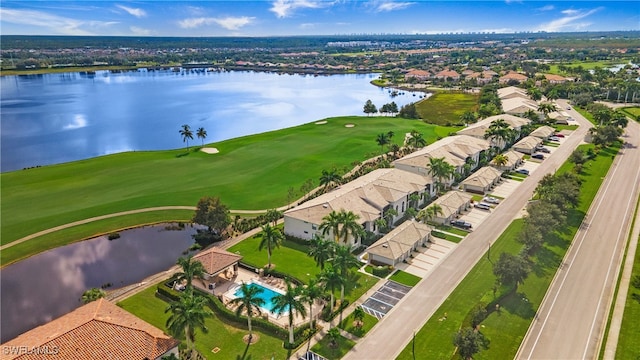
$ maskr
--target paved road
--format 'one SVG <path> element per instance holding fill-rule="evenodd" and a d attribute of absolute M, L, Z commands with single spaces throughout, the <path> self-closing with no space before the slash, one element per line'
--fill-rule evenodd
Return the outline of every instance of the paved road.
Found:
<path fill-rule="evenodd" d="M 627 143 L 621 151 L 593 203 L 564 260 L 564 266 L 557 274 L 538 312 L 537 320 L 533 322 L 518 352 L 517 359 L 596 359 L 601 346 L 604 328 L 612 301 L 613 291 L 619 272 L 621 261 L 638 197 L 640 179 L 640 123 L 630 122 L 624 139 Z"/>
<path fill-rule="evenodd" d="M 572 109 L 571 114 L 581 126 L 550 156 L 542 162 L 527 180 L 521 183 L 519 189 L 501 203 L 479 228 L 466 237 L 445 259 L 404 298 L 402 302 L 384 317 L 379 324 L 346 355 L 343 359 L 394 359 L 410 341 L 414 332 L 419 330 L 447 298 L 459 283 L 486 251 L 490 242 L 493 243 L 512 221 L 514 217 L 526 204 L 531 197 L 539 180 L 547 173 L 554 173 L 582 140 L 591 124 Z M 564 108 L 566 103 L 559 101 Z"/>

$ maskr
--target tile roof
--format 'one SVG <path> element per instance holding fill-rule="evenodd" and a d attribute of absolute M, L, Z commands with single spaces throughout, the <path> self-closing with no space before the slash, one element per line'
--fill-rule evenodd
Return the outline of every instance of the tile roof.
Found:
<path fill-rule="evenodd" d="M 460 208 L 471 200 L 472 196 L 468 194 L 456 191 L 449 191 L 444 195 L 435 200 L 433 203 L 439 205 L 442 209 L 441 218 L 447 218 L 452 215 L 456 213 Z"/>
<path fill-rule="evenodd" d="M 193 260 L 201 262 L 207 273 L 211 275 L 214 275 L 234 264 L 241 260 L 242 256 L 232 253 L 217 247 L 212 247 L 193 256 Z"/>
<path fill-rule="evenodd" d="M 161 330 L 142 320 L 104 299 L 100 299 L 83 306 L 69 313 L 46 324 L 33 329 L 2 345 L 4 349 L 12 347 L 31 349 L 48 349 L 56 352 L 51 358 L 63 360 L 110 359 L 155 359 L 177 346 L 179 342 L 165 334 Z M 22 353 L 9 355 L 3 351 L 0 358 L 4 360 L 15 359 L 42 359 L 43 355 Z"/>
<path fill-rule="evenodd" d="M 541 139 L 533 136 L 526 136 L 512 146 L 513 149 L 520 148 L 534 150 L 542 141 Z"/>
<path fill-rule="evenodd" d="M 523 81 L 528 79 L 528 77 L 522 74 L 515 72 L 512 71 L 501 77 L 500 76 L 500 80 L 504 81 L 505 80 L 510 80 Z"/>
<path fill-rule="evenodd" d="M 537 111 L 538 105 L 532 100 L 521 98 L 510 98 L 506 99 L 502 99 L 501 103 L 504 112 L 506 113 L 518 110 L 523 113 L 529 110 Z"/>
<path fill-rule="evenodd" d="M 490 185 L 494 182 L 501 177 L 502 172 L 492 167 L 488 166 L 480 169 L 471 175 L 466 179 L 462 183 L 463 185 L 485 187 Z"/>
<path fill-rule="evenodd" d="M 463 166 L 466 158 L 483 150 L 489 149 L 490 145 L 489 141 L 466 135 L 455 135 L 444 138 L 402 158 L 394 161 L 394 164 L 402 164 L 426 168 L 430 158 L 444 158 L 450 164 L 454 166 Z"/>
<path fill-rule="evenodd" d="M 285 216 L 303 220 L 315 224 L 320 224 L 323 217 L 333 211 L 339 211 L 343 209 L 353 212 L 360 217 L 360 222 L 373 221 L 379 218 L 383 209 L 391 203 L 399 200 L 403 197 L 415 192 L 424 191 L 427 184 L 433 183 L 431 177 L 417 174 L 393 168 L 377 169 L 335 189 L 285 212 Z"/>
<path fill-rule="evenodd" d="M 536 129 L 530 133 L 530 136 L 541 138 L 546 138 L 555 133 L 555 129 L 549 126 L 544 125 Z"/>
<path fill-rule="evenodd" d="M 499 88 L 497 91 L 498 97 L 501 99 L 511 95 L 518 95 L 524 97 L 528 97 L 526 90 L 513 86 L 507 86 L 509 87 Z"/>
<path fill-rule="evenodd" d="M 412 220 L 408 220 L 397 227 L 383 237 L 367 248 L 368 253 L 391 259 L 397 259 L 405 253 L 413 248 L 415 244 L 429 236 L 433 228 L 425 224 Z"/>

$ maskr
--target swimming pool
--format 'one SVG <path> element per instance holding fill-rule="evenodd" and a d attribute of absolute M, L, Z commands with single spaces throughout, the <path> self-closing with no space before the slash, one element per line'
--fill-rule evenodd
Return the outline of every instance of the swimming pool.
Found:
<path fill-rule="evenodd" d="M 263 290 L 258 295 L 258 297 L 264 300 L 264 305 L 260 307 L 262 310 L 267 312 L 276 317 L 280 315 L 284 315 L 288 314 L 288 305 L 285 309 L 282 314 L 274 313 L 272 310 L 274 306 L 273 299 L 275 296 L 284 294 L 281 292 L 277 292 L 258 283 L 252 282 L 247 285 L 250 287 L 256 287 Z M 238 287 L 236 291 L 233 294 L 233 298 L 242 297 L 243 293 L 242 291 L 242 287 Z"/>

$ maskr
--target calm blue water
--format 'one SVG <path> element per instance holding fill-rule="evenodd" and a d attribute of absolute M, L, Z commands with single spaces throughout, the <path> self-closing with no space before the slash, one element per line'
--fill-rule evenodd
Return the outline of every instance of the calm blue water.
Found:
<path fill-rule="evenodd" d="M 262 309 L 276 316 L 278 316 L 272 310 L 274 306 L 273 299 L 275 296 L 280 295 L 274 291 L 259 284 L 253 283 L 246 285 L 251 288 L 258 288 L 263 290 L 257 296 L 264 300 L 264 306 L 260 307 Z M 244 293 L 240 287 L 234 294 L 235 297 L 242 297 Z M 290 307 L 286 306 L 284 310 L 283 314 L 288 313 Z"/>
<path fill-rule="evenodd" d="M 203 126 L 208 133 L 206 143 L 298 125 L 327 117 L 347 115 L 363 115 L 363 105 L 369 98 L 379 107 L 394 100 L 400 106 L 419 100 L 420 94 L 408 93 L 392 98 L 388 89 L 382 89 L 369 84 L 378 74 L 358 74 L 323 76 L 246 72 L 175 73 L 170 71 L 139 71 L 116 73 L 101 71 L 94 76 L 72 73 L 0 77 L 0 106 L 1 120 L 0 143 L 1 157 L 0 168 L 2 172 L 40 165 L 54 164 L 125 151 L 173 149 L 185 146 L 178 132 L 182 124 L 189 124 L 194 131 Z M 193 144 L 200 144 L 201 140 L 194 136 Z"/>

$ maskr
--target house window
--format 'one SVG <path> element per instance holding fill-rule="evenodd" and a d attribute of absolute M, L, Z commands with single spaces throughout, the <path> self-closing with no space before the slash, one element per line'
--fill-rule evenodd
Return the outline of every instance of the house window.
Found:
<path fill-rule="evenodd" d="M 313 224 L 312 224 L 311 228 L 312 226 L 312 230 L 317 230 L 317 225 Z"/>

